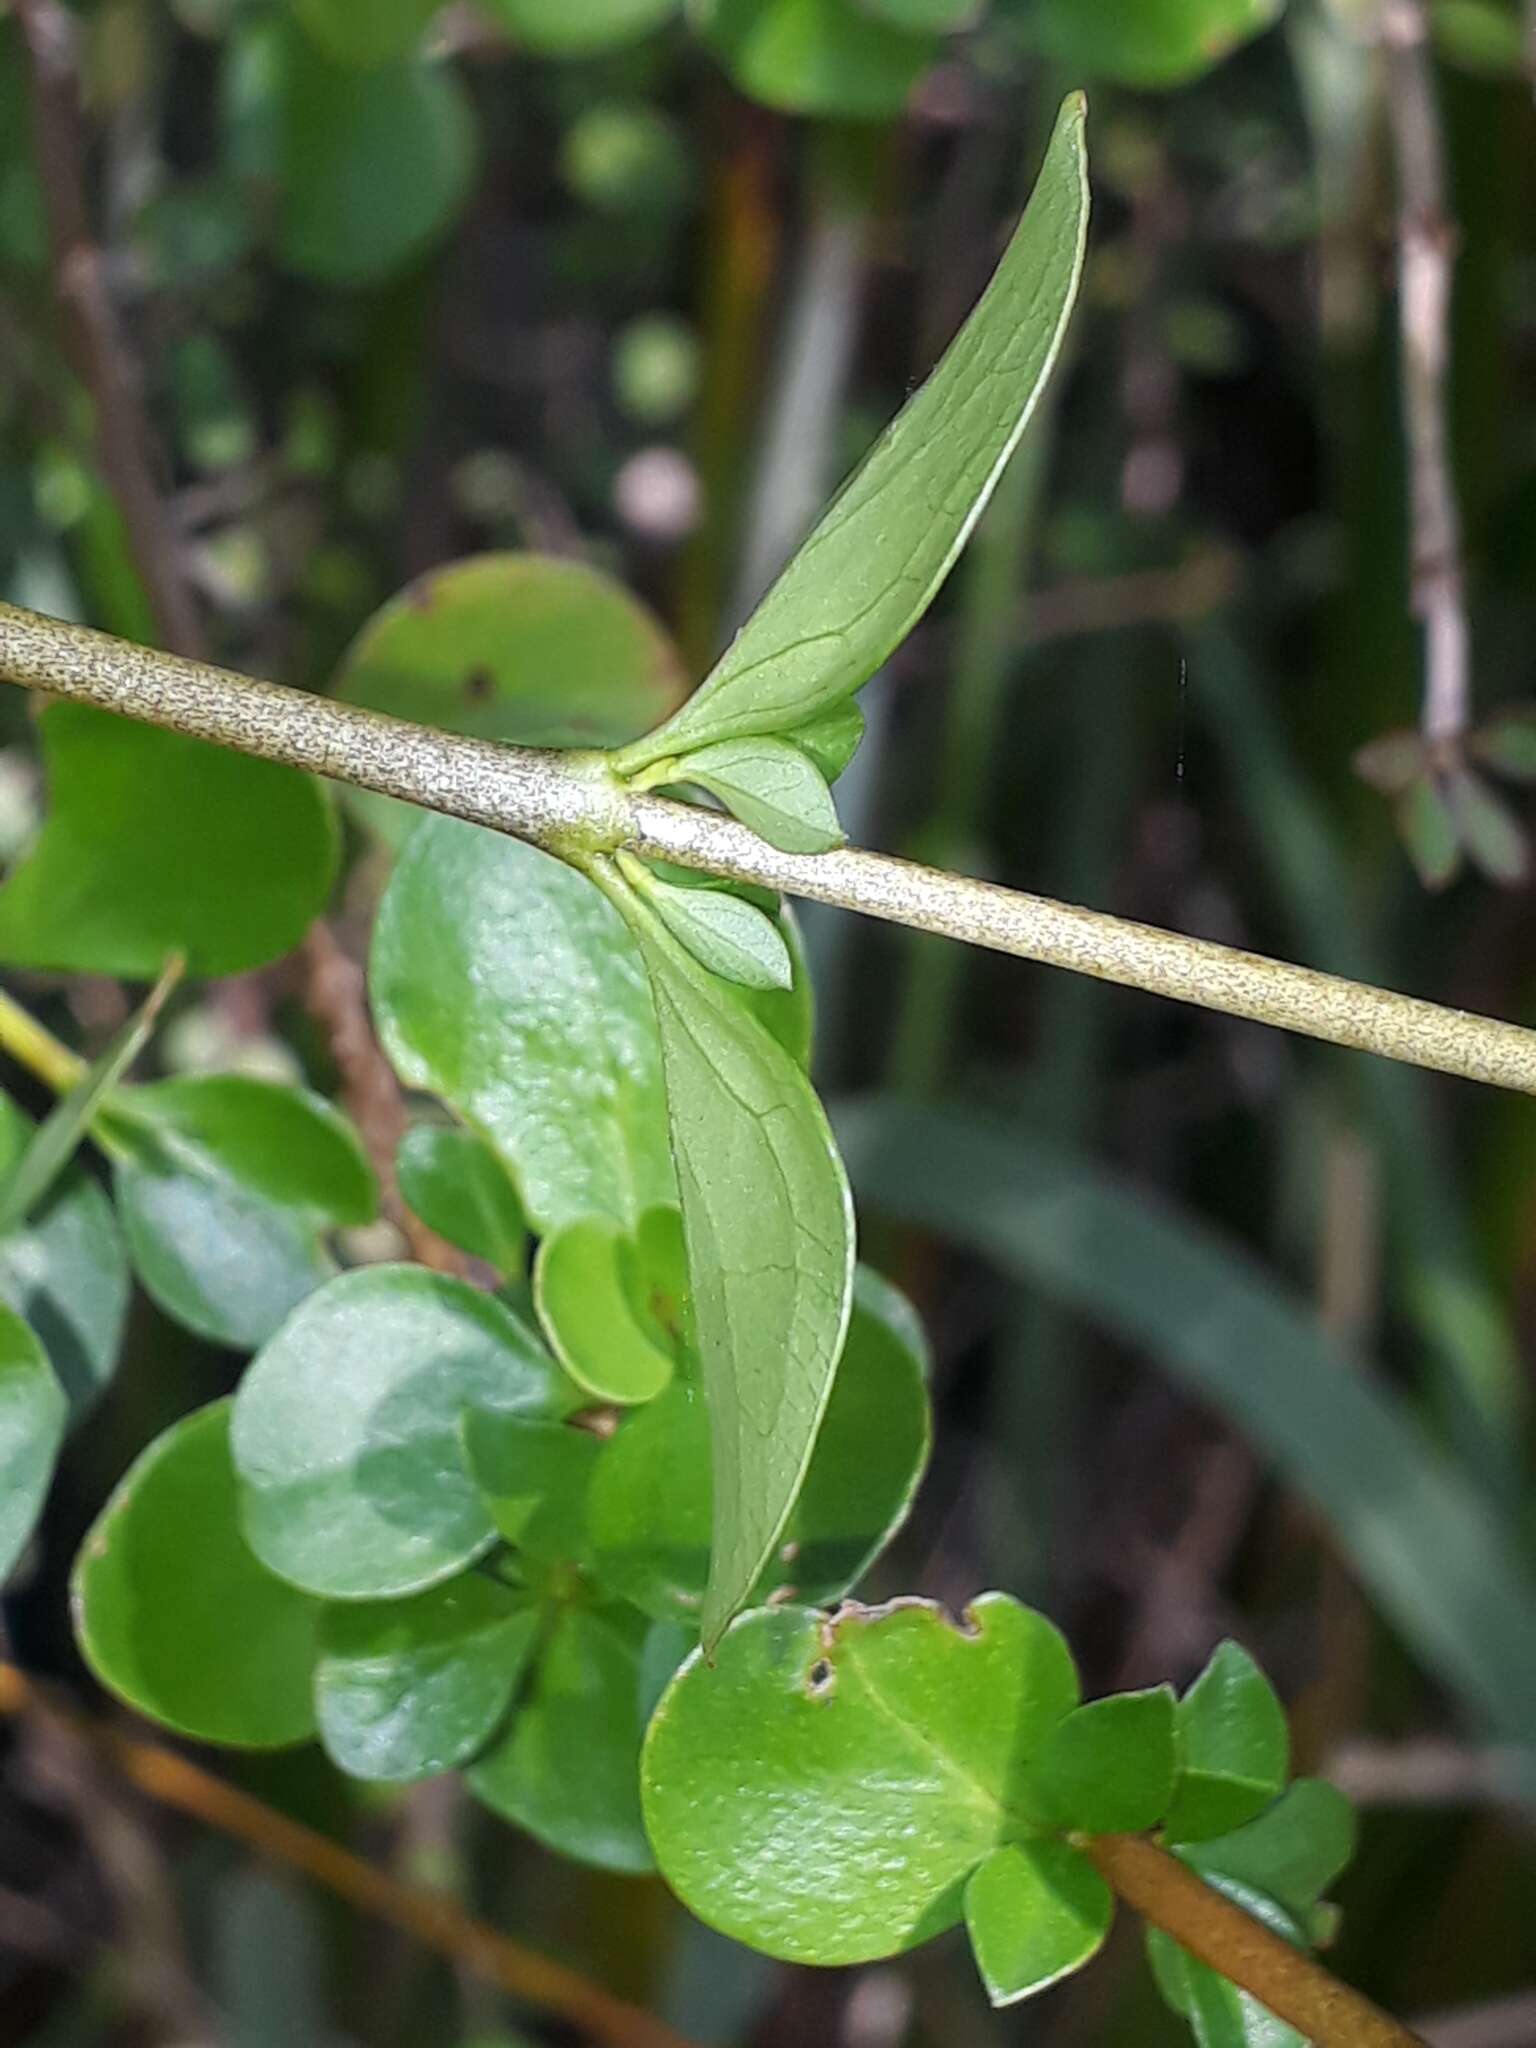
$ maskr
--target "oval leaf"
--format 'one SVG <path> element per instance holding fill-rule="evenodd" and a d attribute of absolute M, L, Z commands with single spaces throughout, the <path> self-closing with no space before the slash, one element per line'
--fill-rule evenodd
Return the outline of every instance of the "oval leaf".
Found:
<path fill-rule="evenodd" d="M 1042 1840 L 1007 1846 L 993 1852 L 970 1879 L 965 1892 L 965 1917 L 974 1954 L 992 2005 L 1002 2007 L 1032 1996 L 1081 1968 L 1104 1944 L 1114 1917 L 1114 1896 L 1087 1857 L 1064 1843 Z"/>
<path fill-rule="evenodd" d="M 1284 0 L 1037 0 L 1031 18 L 1042 43 L 1056 63 L 1077 76 L 1099 76 L 1140 87 L 1169 87 L 1183 83 L 1214 67 L 1243 42 L 1275 23 Z"/>
<path fill-rule="evenodd" d="M 711 1422 L 714 1517 L 711 1574 L 701 1625 L 711 1646 L 748 1597 L 778 1544 L 808 1468 L 846 1334 L 854 1273 L 854 1226 L 848 1182 L 819 1101 L 799 1066 L 695 962 L 644 905 L 614 878 L 617 899 L 631 916 L 650 978 L 665 1070 L 668 1114 L 682 1210 L 694 1330 Z"/>
<path fill-rule="evenodd" d="M 787 112 L 845 118 L 882 120 L 898 114 L 934 54 L 933 41 L 906 34 L 843 0 L 694 0 L 694 19 L 740 89 L 764 104 Z"/>
<path fill-rule="evenodd" d="M 439 728 L 482 738 L 536 746 L 597 747 L 622 745 L 666 716 L 683 698 L 684 678 L 677 651 L 649 611 L 617 580 L 581 562 L 533 554 L 500 553 L 471 558 L 429 571 L 384 606 L 364 628 L 344 659 L 334 690 L 347 701 Z M 374 828 L 397 841 L 415 815 L 407 805 L 358 791 L 347 797 Z"/>
<path fill-rule="evenodd" d="M 776 847 L 794 853 L 813 854 L 833 849 L 845 842 L 827 781 L 807 754 L 791 741 L 766 737 L 725 741 L 679 758 L 672 780 L 699 785 L 720 799 L 734 816 Z"/>
<path fill-rule="evenodd" d="M 467 1465 L 502 1537 L 541 1564 L 586 1564 L 588 1557 L 587 1509 L 590 1484 L 601 1452 L 600 1440 L 582 1428 L 474 1409 L 464 1418 L 463 1435 Z"/>
<path fill-rule="evenodd" d="M 29 1540 L 46 1498 L 68 1417 L 68 1402 L 39 1340 L 25 1322 L 9 1308 L 0 1308 L 0 1583 L 9 1575 Z"/>
<path fill-rule="evenodd" d="M 336 1599 L 386 1599 L 421 1591 L 459 1572 L 495 1542 L 496 1526 L 466 1467 L 459 1431 L 468 1410 L 548 1416 L 568 1404 L 555 1367 L 528 1331 L 499 1303 L 465 1284 L 416 1267 L 372 1267 L 341 1276 L 304 1302 L 252 1364 L 236 1399 L 232 1442 L 244 1492 L 244 1527 L 251 1546 L 269 1568 L 300 1587 Z"/>
<path fill-rule="evenodd" d="M 1356 1820 L 1346 1796 L 1332 1785 L 1318 1779 L 1301 1779 L 1292 1784 L 1271 1807 L 1241 1828 L 1219 1837 L 1180 1847 L 1178 1853 L 1190 1865 L 1212 1879 L 1229 1879 L 1261 1891 L 1303 1922 L 1346 1867 L 1355 1851 Z"/>
<path fill-rule="evenodd" d="M 301 34 L 293 33 L 283 45 L 277 239 L 278 255 L 288 268 L 338 285 L 372 283 L 426 252 L 448 225 L 470 188 L 476 151 L 472 113 L 456 78 L 443 67 L 403 60 L 363 69 L 333 62 Z"/>
<path fill-rule="evenodd" d="M 993 1849 L 1033 1825 L 1027 1770 L 1054 1725 L 1077 1702 L 1077 1676 L 1062 1638 L 1044 1618 L 1002 1595 L 988 1594 L 968 1608 L 962 1627 L 929 1602 L 903 1601 L 883 1609 L 846 1608 L 833 1618 L 800 1608 L 754 1609 L 725 1634 L 713 1669 L 698 1652 L 680 1671 L 660 1701 L 646 1738 L 642 1779 L 646 1823 L 661 1871 L 691 1911 L 720 1931 L 784 1960 L 829 1965 L 877 1961 L 938 1933 L 961 1917 L 964 1883 Z"/>
<path fill-rule="evenodd" d="M 225 976 L 261 965 L 289 951 L 327 904 L 338 849 L 333 816 L 321 786 L 293 770 L 76 704 L 53 703 L 39 720 L 51 798 L 49 815 L 38 841 L 0 887 L 0 958 L 22 965 L 152 980 L 177 951 L 195 976 Z"/>
<path fill-rule="evenodd" d="M 648 1631 L 641 1618 L 622 1608 L 568 1606 L 557 1610 L 550 1619 L 506 1737 L 466 1773 L 466 1783 L 482 1802 L 562 1854 L 612 1870 L 641 1874 L 654 1866 L 640 1817 L 638 1769 L 642 1731 L 640 1661 Z"/>
<path fill-rule="evenodd" d="M 539 1618 L 535 1604 L 489 1577 L 468 1573 L 412 1600 L 326 1607 L 321 1622 L 315 1697 L 321 1740 L 334 1761 L 351 1776 L 368 1781 L 403 1782 L 427 1777 L 462 1765 L 487 1743 L 504 1717 L 532 1649 Z"/>
<path fill-rule="evenodd" d="M 1123 1693 L 1089 1703 L 1069 1714 L 1054 1732 L 1040 1761 L 1041 1790 L 1053 1812 L 1065 1826 L 1090 1833 L 1141 1832 L 1153 1828 L 1167 1810 L 1175 1784 L 1175 1696 L 1169 1687 Z"/>
<path fill-rule="evenodd" d="M 582 1217 L 606 1216 L 631 1233 L 645 1209 L 677 1201 L 654 1012 L 642 961 L 619 916 L 581 874 L 520 842 L 455 821 L 429 817 L 416 826 L 402 852 L 379 910 L 372 946 L 370 988 L 381 1035 L 396 1069 L 409 1086 L 435 1093 L 489 1139 L 517 1182 L 526 1213 L 541 1233 Z"/>
<path fill-rule="evenodd" d="M 663 727 L 617 757 L 626 772 L 726 739 L 788 731 L 819 718 L 868 680 L 921 617 L 956 561 L 1026 427 L 1060 350 L 1081 273 L 1088 217 L 1084 100 L 1074 95 L 1062 109 L 1034 195 L 988 290 L 932 375 L 888 428 L 689 703 Z"/>
<path fill-rule="evenodd" d="M 212 1341 L 250 1350 L 265 1342 L 294 1307 L 335 1271 L 321 1239 L 328 1229 L 370 1222 L 377 1210 L 377 1189 L 371 1168 L 350 1125 L 330 1104 L 306 1091 L 243 1077 L 200 1077 L 156 1083 L 121 1094 L 112 1107 L 113 1127 L 127 1148 L 114 1164 L 114 1189 L 134 1265 L 147 1290 L 169 1315 Z"/>
<path fill-rule="evenodd" d="M 125 1476 L 85 1540 L 75 1566 L 72 1590 L 76 1631 L 81 1649 L 98 1678 L 132 1707 L 197 1740 L 247 1747 L 279 1747 L 307 1740 L 315 1726 L 311 1692 L 320 1606 L 264 1569 L 248 1548 L 239 1528 L 237 1482 L 229 1450 L 230 1403 L 221 1400 L 181 1420 L 147 1447 Z"/>
<path fill-rule="evenodd" d="M 503 1165 L 488 1145 L 474 1133 L 456 1126 L 422 1124 L 409 1129 L 401 1141 L 395 1162 L 401 1195 L 418 1218 L 441 1237 L 508 1276 L 522 1273 L 527 1251 L 527 1235 L 515 1190 Z"/>
<path fill-rule="evenodd" d="M 648 1402 L 662 1392 L 672 1378 L 676 1358 L 663 1333 L 638 1308 L 644 1294 L 639 1248 L 604 1219 L 590 1218 L 569 1224 L 541 1242 L 534 1269 L 534 1298 L 540 1320 L 555 1351 L 573 1378 L 598 1400 L 627 1404 Z"/>
<path fill-rule="evenodd" d="M 789 990 L 795 977 L 789 953 L 777 928 L 760 909 L 728 891 L 670 885 L 650 873 L 642 863 L 620 856 L 622 872 L 647 900 L 670 932 L 701 966 L 731 982 L 756 990 Z"/>
<path fill-rule="evenodd" d="M 1166 1833 L 1172 1842 L 1189 1842 L 1224 1834 L 1255 1817 L 1279 1795 L 1285 1785 L 1289 1760 L 1289 1732 L 1283 1708 L 1263 1672 L 1239 1644 L 1229 1640 L 1220 1645 L 1178 1705 L 1176 1717 L 1179 1776 L 1173 1800 L 1166 1817 Z"/>

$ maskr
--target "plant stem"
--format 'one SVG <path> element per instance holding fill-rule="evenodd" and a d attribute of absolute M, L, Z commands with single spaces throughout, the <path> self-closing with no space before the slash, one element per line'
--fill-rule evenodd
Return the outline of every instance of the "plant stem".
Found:
<path fill-rule="evenodd" d="M 691 2048 L 691 2044 L 659 2018 L 621 1999 L 562 1964 L 520 1944 L 471 1915 L 450 1896 L 405 1884 L 329 1839 L 168 1750 L 140 1742 L 58 1705 L 14 1666 L 0 1662 L 0 1716 L 30 1715 L 63 1725 L 109 1759 L 124 1776 L 149 1797 L 292 1867 L 357 1909 L 372 1914 L 469 1969 L 522 2004 L 556 2016 L 605 2048 Z"/>
<path fill-rule="evenodd" d="M 1205 1882 L 1177 1858 L 1142 1836 L 1112 1835 L 1087 1839 L 1080 1845 L 1116 1894 L 1149 1922 L 1302 2033 L 1317 2048 L 1425 2048 L 1421 2037 L 1328 1972 L 1309 1954 L 1284 1940 Z"/>
<path fill-rule="evenodd" d="M 58 1040 L 28 1012 L 0 990 L 0 1049 L 46 1085 L 56 1095 L 65 1095 L 84 1078 L 88 1064 Z"/>
<path fill-rule="evenodd" d="M 1395 1059 L 1526 1093 L 1536 1093 L 1536 1032 L 1200 940 L 854 849 L 807 857 L 782 853 L 733 820 L 706 809 L 626 792 L 600 757 L 505 746 L 430 729 L 148 649 L 0 604 L 0 678 L 353 784 L 522 838 L 567 858 L 625 848 L 730 879 L 747 882 Z"/>

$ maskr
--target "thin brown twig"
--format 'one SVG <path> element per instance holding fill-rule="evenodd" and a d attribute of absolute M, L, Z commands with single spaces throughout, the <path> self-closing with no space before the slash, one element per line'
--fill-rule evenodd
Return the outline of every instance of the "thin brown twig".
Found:
<path fill-rule="evenodd" d="M 368 1006 L 365 975 L 324 921 L 317 920 L 309 929 L 303 945 L 306 1008 L 324 1032 L 340 1077 L 343 1103 L 358 1130 L 378 1178 L 383 1212 L 403 1235 L 417 1260 L 434 1270 L 464 1276 L 470 1261 L 416 1218 L 400 1196 L 395 1167 L 395 1154 L 408 1122 L 400 1086 L 374 1032 Z"/>
<path fill-rule="evenodd" d="M 1465 601 L 1460 514 L 1452 466 L 1448 415 L 1449 325 L 1457 235 L 1448 207 L 1444 144 L 1433 79 L 1427 11 L 1422 0 L 1385 0 L 1379 17 L 1398 190 L 1398 283 L 1403 423 L 1411 476 L 1412 601 L 1425 633 L 1422 731 L 1431 747 L 1454 748 L 1471 724 L 1470 632 Z"/>
<path fill-rule="evenodd" d="M 693 2048 L 686 2038 L 655 2016 L 623 2000 L 564 1965 L 518 1943 L 468 1913 L 454 1898 L 398 1881 L 335 1842 L 170 1751 L 132 1739 L 55 1702 L 14 1666 L 0 1661 L 0 1715 L 33 1717 L 88 1744 L 141 1792 L 298 1871 L 358 1909 L 369 1912 L 486 1979 L 512 1999 L 562 2019 L 605 2048 Z"/>
<path fill-rule="evenodd" d="M 14 0 L 26 57 L 35 154 L 46 207 L 53 287 L 61 311 L 66 351 L 92 402 L 96 448 L 102 475 L 122 515 L 128 546 L 162 640 L 172 650 L 196 658 L 204 654 L 204 633 L 183 568 L 178 538 L 156 483 L 156 451 L 140 378 L 123 338 L 106 280 L 104 256 L 93 231 L 87 187 L 77 59 L 78 24 L 58 0 Z"/>
<path fill-rule="evenodd" d="M 1426 2048 L 1420 2036 L 1334 1976 L 1305 1951 L 1294 1946 L 1203 1881 L 1195 1871 L 1145 1837 L 1108 1834 L 1083 1841 L 1082 1847 L 1116 1895 L 1191 1954 L 1255 1997 L 1270 2012 L 1289 2023 L 1318 2048 Z"/>

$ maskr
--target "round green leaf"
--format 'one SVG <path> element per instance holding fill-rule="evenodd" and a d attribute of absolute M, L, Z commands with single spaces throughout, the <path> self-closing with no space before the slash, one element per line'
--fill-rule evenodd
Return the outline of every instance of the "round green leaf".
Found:
<path fill-rule="evenodd" d="M 128 1268 L 110 1204 L 98 1186 L 77 1166 L 69 1167 L 21 1227 L 0 1238 L 0 1297 L 27 1321 L 41 1341 L 76 1416 L 84 1411 L 110 1378 L 117 1360 L 130 1292 Z M 24 1112 L 0 1094 L 0 1185 L 25 1151 L 33 1126 Z"/>
<path fill-rule="evenodd" d="M 1049 1987 L 1083 1966 L 1103 1946 L 1114 1917 L 1113 1894 L 1088 1859 L 1068 1845 L 1048 1839 L 1012 1845 L 994 1851 L 971 1877 L 965 1891 L 965 1916 L 974 1954 L 991 2002 L 999 2007 L 1015 2003 Z"/>
<path fill-rule="evenodd" d="M 282 261 L 293 270 L 336 284 L 370 284 L 423 254 L 444 231 L 469 190 L 477 148 L 470 107 L 451 71 L 422 62 L 399 61 L 362 69 L 330 61 L 304 35 L 293 33 L 284 46 L 277 247 Z"/>
<path fill-rule="evenodd" d="M 329 1606 L 323 1611 L 314 1689 L 320 1736 L 332 1760 L 356 1779 L 404 1783 L 462 1765 L 488 1742 L 505 1715 L 533 1646 L 540 1616 L 528 1598 L 481 1574 L 468 1573 L 411 1600 Z"/>
<path fill-rule="evenodd" d="M 1175 1697 L 1170 1687 L 1130 1692 L 1091 1702 L 1068 1715 L 1055 1730 L 1040 1760 L 1040 1782 L 1047 1803 L 1065 1826 L 1091 1833 L 1142 1832 L 1155 1826 L 1167 1810 L 1175 1782 Z"/>
<path fill-rule="evenodd" d="M 316 1726 L 311 1695 L 319 1604 L 270 1574 L 250 1552 L 239 1528 L 237 1481 L 229 1451 L 230 1403 L 222 1400 L 187 1416 L 153 1442 L 128 1471 L 85 1540 L 75 1566 L 72 1590 L 76 1631 L 83 1654 L 100 1680 L 134 1708 L 195 1739 L 258 1749 L 304 1742 Z"/>
<path fill-rule="evenodd" d="M 900 113 L 912 89 L 936 52 L 932 38 L 909 35 L 864 11 L 852 0 L 694 0 L 695 20 L 705 39 L 715 48 L 737 87 L 753 98 L 786 112 L 859 119 L 885 119 Z"/>
<path fill-rule="evenodd" d="M 542 1564 L 585 1563 L 588 1555 L 587 1506 L 590 1484 L 602 1447 L 597 1437 L 579 1427 L 472 1409 L 464 1418 L 463 1435 L 467 1465 L 502 1537 Z"/>
<path fill-rule="evenodd" d="M 336 863 L 336 832 L 328 799 L 318 784 L 292 770 L 79 705 L 55 702 L 39 720 L 52 803 L 38 842 L 0 886 L 0 958 L 19 964 L 151 980 L 178 950 L 194 975 L 221 976 L 256 967 L 292 949 L 328 900 Z"/>
<path fill-rule="evenodd" d="M 117 1096 L 109 1113 L 128 1150 L 114 1164 L 114 1183 L 122 1222 L 136 1270 L 151 1296 L 173 1317 L 214 1341 L 249 1350 L 265 1342 L 292 1309 L 335 1270 L 322 1241 L 327 1229 L 370 1222 L 378 1207 L 375 1178 L 353 1129 L 331 1105 L 306 1091 L 242 1077 L 198 1077 L 138 1087 Z"/>
<path fill-rule="evenodd" d="M 1286 1782 L 1289 1757 L 1289 1733 L 1284 1710 L 1264 1674 L 1240 1644 L 1224 1641 L 1176 1708 L 1176 1730 L 1179 1776 L 1165 1825 L 1171 1842 L 1192 1842 L 1227 1833 L 1255 1817 L 1278 1796 Z"/>
<path fill-rule="evenodd" d="M 244 1489 L 244 1527 L 252 1547 L 268 1567 L 298 1586 L 334 1599 L 391 1599 L 426 1589 L 463 1569 L 495 1542 L 496 1526 L 466 1467 L 460 1435 L 463 1416 L 474 1408 L 528 1415 L 554 1414 L 565 1404 L 557 1371 L 535 1339 L 501 1304 L 465 1284 L 417 1267 L 372 1267 L 344 1275 L 308 1298 L 256 1358 L 240 1389 L 234 1410 L 233 1451 Z"/>
<path fill-rule="evenodd" d="M 654 1011 L 642 962 L 618 915 L 587 880 L 564 864 L 512 839 L 451 820 L 427 817 L 410 834 L 394 870 L 375 926 L 369 982 L 381 1036 L 405 1083 L 437 1095 L 487 1138 L 515 1177 L 526 1213 L 541 1233 L 585 1216 L 606 1216 L 631 1232 L 645 1208 L 676 1203 Z"/>
<path fill-rule="evenodd" d="M 1283 0 L 1037 0 L 1032 20 L 1043 46 L 1063 69 L 1079 77 L 1107 77 L 1132 86 L 1167 87 L 1181 84 L 1212 68 L 1240 44 L 1270 26 L 1278 17 Z"/>
<path fill-rule="evenodd" d="M 329 57 L 342 64 L 370 66 L 405 57 L 419 44 L 428 21 L 442 4 L 442 0 L 352 0 L 290 0 L 296 16 L 311 40 Z"/>
<path fill-rule="evenodd" d="M 759 1599 L 786 1587 L 804 1604 L 828 1604 L 855 1584 L 905 1520 L 930 1449 L 930 1418 L 921 1355 L 912 1348 L 901 1320 L 885 1318 L 885 1294 L 861 1272 L 847 1342 L 805 1482 L 788 1523 L 779 1557 L 758 1587 Z M 626 1422 L 602 1452 L 589 1505 L 595 1571 L 603 1584 L 659 1619 L 698 1623 L 708 1574 L 711 1494 L 709 1427 L 701 1390 L 690 1376 L 678 1381 L 650 1407 Z"/>
<path fill-rule="evenodd" d="M 641 1873 L 653 1867 L 640 1816 L 641 1658 L 648 1630 L 640 1617 L 623 1608 L 568 1606 L 552 1614 L 505 1739 L 466 1772 L 468 1787 L 488 1806 L 563 1854 L 612 1870 Z"/>
<path fill-rule="evenodd" d="M 527 1235 L 514 1187 L 496 1154 L 474 1133 L 457 1126 L 421 1124 L 407 1131 L 399 1147 L 395 1164 L 401 1194 L 414 1213 L 440 1236 L 508 1276 L 522 1272 L 527 1252 Z"/>
<path fill-rule="evenodd" d="M 46 1497 L 68 1417 L 68 1403 L 40 1342 L 25 1322 L 8 1308 L 0 1308 L 0 1582 L 10 1573 L 30 1537 Z"/>
<path fill-rule="evenodd" d="M 710 1926 L 784 1960 L 831 1965 L 873 1961 L 915 1945 L 959 1919 L 965 1881 L 994 1848 L 1034 1828 L 1028 1770 L 1054 1725 L 1077 1701 L 1077 1681 L 1070 1654 L 1050 1622 L 1001 1594 L 975 1601 L 960 1626 L 929 1602 L 903 1601 L 882 1609 L 846 1608 L 833 1618 L 801 1608 L 757 1609 L 742 1617 L 723 1637 L 714 1669 L 697 1653 L 673 1680 L 655 1713 L 645 1743 L 642 1782 L 646 1826 L 661 1870 L 686 1905 Z"/>
<path fill-rule="evenodd" d="M 636 1405 L 654 1399 L 671 1381 L 675 1367 L 674 1347 L 643 1307 L 646 1289 L 639 1248 L 606 1219 L 588 1218 L 570 1223 L 542 1241 L 534 1266 L 534 1300 L 547 1337 L 571 1376 L 598 1400 Z"/>
<path fill-rule="evenodd" d="M 664 25 L 676 14 L 680 0 L 578 0 L 483 0 L 487 11 L 503 22 L 517 40 L 536 53 L 558 57 L 577 57 L 593 55 L 637 40 Z"/>
<path fill-rule="evenodd" d="M 1214 1880 L 1234 1880 L 1264 1893 L 1303 1922 L 1348 1864 L 1354 1852 L 1356 1833 L 1355 1815 L 1343 1793 L 1323 1780 L 1299 1779 L 1266 1811 L 1236 1831 L 1178 1850 L 1185 1862 Z"/>
<path fill-rule="evenodd" d="M 335 690 L 340 697 L 403 718 L 482 738 L 539 746 L 606 747 L 629 741 L 674 711 L 686 689 L 677 652 L 650 612 L 615 579 L 581 562 L 532 554 L 498 553 L 468 559 L 428 572 L 382 608 L 364 628 L 342 663 Z M 376 830 L 397 841 L 415 816 L 409 807 L 382 797 L 349 791 L 349 799 Z M 563 17 L 576 12 L 562 2 Z"/>

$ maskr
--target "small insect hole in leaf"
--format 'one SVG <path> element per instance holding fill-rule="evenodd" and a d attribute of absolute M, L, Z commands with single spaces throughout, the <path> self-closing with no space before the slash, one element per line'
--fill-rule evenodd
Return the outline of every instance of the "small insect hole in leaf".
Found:
<path fill-rule="evenodd" d="M 819 1659 L 811 1666 L 807 1676 L 806 1690 L 810 1697 L 819 1698 L 828 1696 L 835 1686 L 835 1670 L 829 1659 Z"/>

